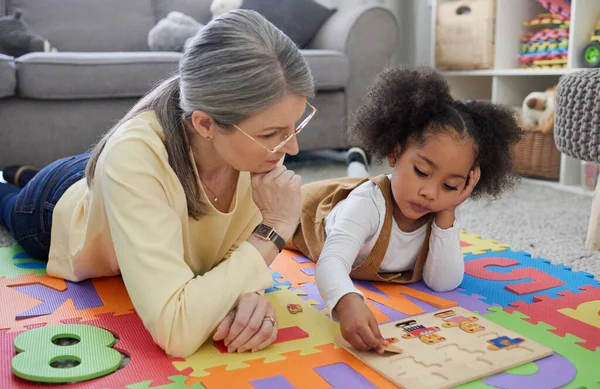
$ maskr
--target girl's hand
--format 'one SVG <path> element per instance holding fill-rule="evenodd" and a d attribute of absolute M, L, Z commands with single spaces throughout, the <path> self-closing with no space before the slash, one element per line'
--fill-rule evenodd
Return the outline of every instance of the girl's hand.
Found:
<path fill-rule="evenodd" d="M 476 166 L 473 170 L 470 171 L 466 184 L 460 193 L 455 202 L 452 206 L 436 213 L 435 217 L 435 221 L 438 226 L 443 229 L 450 228 L 454 224 L 455 218 L 455 209 L 467 199 L 472 193 L 480 178 L 481 174 L 480 167 Z"/>
<path fill-rule="evenodd" d="M 338 316 L 343 338 L 352 345 L 355 349 L 363 351 L 370 350 L 374 350 L 379 354 L 383 354 L 385 345 L 387 347 L 387 342 L 383 339 L 379 330 L 378 324 L 373 314 L 358 294 L 354 293 L 350 293 L 341 298 L 334 309 Z"/>
<path fill-rule="evenodd" d="M 455 208 L 461 204 L 471 195 L 481 176 L 481 171 L 479 166 L 477 166 L 472 170 L 470 172 L 465 186 L 459 195 L 455 204 Z"/>
<path fill-rule="evenodd" d="M 267 298 L 257 293 L 252 292 L 242 295 L 236 308 L 229 313 L 222 321 L 218 327 L 212 340 L 224 340 L 224 344 L 228 348 L 228 352 L 243 352 L 249 350 L 253 352 L 260 350 L 270 345 L 276 340 L 278 332 L 278 327 L 275 309 Z M 273 319 L 272 323 L 269 318 Z"/>

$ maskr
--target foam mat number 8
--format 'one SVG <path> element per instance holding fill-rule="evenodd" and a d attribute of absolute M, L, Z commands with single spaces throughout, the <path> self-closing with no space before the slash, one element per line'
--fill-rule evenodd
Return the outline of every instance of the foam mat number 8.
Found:
<path fill-rule="evenodd" d="M 15 375 L 26 380 L 47 383 L 61 383 L 78 382 L 100 377 L 116 371 L 121 364 L 122 356 L 120 352 L 112 348 L 116 341 L 112 333 L 99 327 L 76 324 L 62 324 L 58 325 L 50 325 L 33 329 L 19 334 L 14 341 L 14 347 L 18 353 L 12 360 L 12 370 Z M 72 367 L 58 367 L 58 363 L 71 361 Z M 66 345 L 60 345 L 63 339 L 72 339 L 74 344 Z"/>

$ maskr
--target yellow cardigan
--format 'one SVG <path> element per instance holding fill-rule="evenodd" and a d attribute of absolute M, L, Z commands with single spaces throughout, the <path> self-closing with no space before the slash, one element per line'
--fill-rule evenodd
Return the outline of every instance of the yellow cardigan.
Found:
<path fill-rule="evenodd" d="M 49 261 L 47 267 L 47 274 L 72 281 L 79 281 L 94 277 L 121 275 L 136 310 L 156 343 L 172 356 L 183 357 L 191 355 L 202 345 L 225 315 L 233 308 L 241 294 L 263 290 L 273 285 L 271 274 L 261 254 L 246 240 L 262 217 L 253 201 L 249 172 L 240 172 L 235 196 L 228 213 L 222 213 L 213 208 L 213 212 L 197 221 L 188 217 L 186 197 L 180 182 L 168 162 L 163 130 L 154 113 L 145 112 L 122 125 L 111 138 L 99 158 L 92 187 L 88 188 L 84 178 L 69 188 L 56 205 L 53 215 Z"/>

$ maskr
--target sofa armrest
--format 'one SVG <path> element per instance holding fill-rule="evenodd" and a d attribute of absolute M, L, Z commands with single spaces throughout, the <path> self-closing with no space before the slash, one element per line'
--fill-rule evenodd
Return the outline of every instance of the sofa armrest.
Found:
<path fill-rule="evenodd" d="M 6 55 L 0 54 L 0 98 L 9 97 L 15 95 L 16 89 L 16 72 L 14 64 L 14 58 Z"/>
<path fill-rule="evenodd" d="M 399 40 L 399 27 L 397 19 L 389 9 L 378 6 L 361 6 L 335 12 L 321 28 L 308 48 L 315 49 L 337 50 L 344 53 L 348 56 L 350 67 L 350 78 L 346 90 L 347 97 L 346 108 L 346 114 L 350 113 L 359 106 L 363 97 L 378 73 L 388 66 Z"/>

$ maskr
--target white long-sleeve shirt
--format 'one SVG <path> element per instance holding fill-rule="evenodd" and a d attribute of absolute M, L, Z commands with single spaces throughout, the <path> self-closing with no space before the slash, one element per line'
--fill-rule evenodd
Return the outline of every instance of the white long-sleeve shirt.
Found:
<path fill-rule="evenodd" d="M 349 275 L 351 269 L 364 262 L 377 240 L 382 228 L 386 211 L 385 199 L 380 189 L 371 181 L 367 181 L 349 194 L 347 198 L 336 205 L 325 220 L 326 241 L 316 265 L 315 278 L 319 291 L 334 319 L 333 309 L 341 298 L 348 293 L 358 293 L 364 300 L 364 295 L 355 287 Z M 448 291 L 457 287 L 462 281 L 464 273 L 464 261 L 460 243 L 460 230 L 459 213 L 457 209 L 453 226 L 447 229 L 441 229 L 433 222 L 428 255 L 423 270 L 423 280 L 432 289 L 438 292 Z M 388 248 L 379 270 L 381 272 L 402 272 L 413 268 L 427 232 L 427 224 L 412 232 L 401 231 L 394 219 Z"/>

